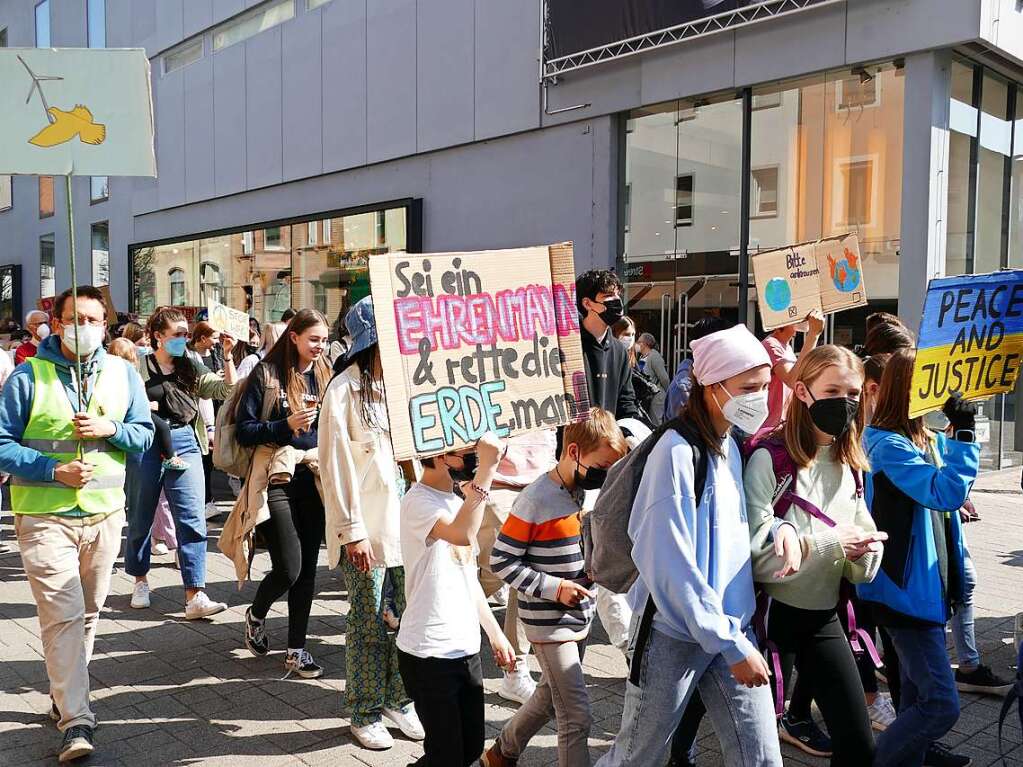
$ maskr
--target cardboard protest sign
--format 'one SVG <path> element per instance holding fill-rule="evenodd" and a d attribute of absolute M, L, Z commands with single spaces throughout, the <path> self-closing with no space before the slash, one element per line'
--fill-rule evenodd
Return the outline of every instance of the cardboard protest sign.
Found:
<path fill-rule="evenodd" d="M 849 235 L 759 253 L 751 257 L 763 327 L 770 330 L 801 321 L 813 310 L 828 314 L 867 304 L 867 297 L 857 235 Z"/>
<path fill-rule="evenodd" d="M 70 49 L 0 48 L 0 115 L 0 173 L 11 174 L 156 176 L 149 62 L 143 49 Z"/>
<path fill-rule="evenodd" d="M 589 403 L 575 299 L 575 278 L 571 242 L 545 247 L 463 253 L 373 255 L 369 261 L 371 289 L 374 303 L 394 454 L 398 460 L 434 455 L 472 445 L 488 430 L 502 437 L 563 425 L 587 417 Z"/>
<path fill-rule="evenodd" d="M 208 309 L 208 322 L 215 330 L 225 333 L 235 339 L 247 341 L 249 336 L 249 317 L 246 313 L 216 302 L 210 302 Z"/>
<path fill-rule="evenodd" d="M 914 418 L 941 408 L 951 394 L 959 392 L 967 399 L 981 399 L 1014 390 L 1023 356 L 1023 270 L 932 279 L 929 283 L 918 338 L 918 346 L 909 405 L 909 416 Z"/>

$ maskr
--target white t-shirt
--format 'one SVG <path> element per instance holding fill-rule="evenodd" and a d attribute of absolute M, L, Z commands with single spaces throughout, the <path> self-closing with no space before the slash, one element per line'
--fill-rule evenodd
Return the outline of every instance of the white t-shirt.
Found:
<path fill-rule="evenodd" d="M 475 596 L 478 587 L 475 551 L 469 546 L 455 546 L 443 540 L 428 538 L 438 519 L 445 517 L 451 520 L 457 513 L 463 503 L 456 495 L 436 490 L 417 482 L 402 498 L 400 521 L 400 542 L 405 571 L 406 608 L 402 615 L 396 642 L 398 648 L 411 655 L 422 658 L 460 658 L 477 654 L 481 647 L 480 628 Z"/>

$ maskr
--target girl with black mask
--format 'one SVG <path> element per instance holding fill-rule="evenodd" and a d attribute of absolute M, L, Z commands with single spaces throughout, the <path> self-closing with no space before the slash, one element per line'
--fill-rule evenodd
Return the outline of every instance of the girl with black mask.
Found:
<path fill-rule="evenodd" d="M 837 614 L 844 579 L 855 584 L 872 581 L 880 567 L 885 534 L 878 533 L 862 496 L 862 474 L 868 467 L 862 444 L 863 415 L 860 406 L 864 377 L 862 362 L 848 349 L 829 345 L 816 348 L 800 359 L 795 368 L 794 396 L 784 424 L 752 454 L 744 474 L 755 580 L 762 584 L 771 601 L 766 616 L 766 638 L 777 647 L 785 680 L 790 675 L 793 663 L 810 686 L 831 735 L 831 765 L 869 765 L 873 757 L 873 736 L 854 655 Z M 808 712 L 790 712 L 782 720 L 780 734 L 784 741 L 817 734 Z M 783 549 L 795 555 L 780 559 L 776 538 L 786 540 Z"/>

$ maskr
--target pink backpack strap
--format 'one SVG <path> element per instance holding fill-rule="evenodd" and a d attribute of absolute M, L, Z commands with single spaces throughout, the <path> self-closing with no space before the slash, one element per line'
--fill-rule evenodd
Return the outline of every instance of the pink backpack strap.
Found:
<path fill-rule="evenodd" d="M 835 527 L 836 523 L 811 502 L 797 495 L 795 489 L 798 468 L 782 441 L 775 438 L 767 438 L 759 442 L 756 447 L 768 451 L 772 459 L 777 489 L 773 505 L 775 517 L 785 518 L 791 505 L 795 505 L 809 515 L 816 518 L 829 527 Z"/>

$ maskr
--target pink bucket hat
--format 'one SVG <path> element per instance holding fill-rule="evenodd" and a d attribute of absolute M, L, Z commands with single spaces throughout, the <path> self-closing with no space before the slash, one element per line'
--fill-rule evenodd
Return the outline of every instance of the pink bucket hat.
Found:
<path fill-rule="evenodd" d="M 693 372 L 697 381 L 705 386 L 717 383 L 744 372 L 757 367 L 770 365 L 770 359 L 761 342 L 743 325 L 736 325 L 731 328 L 713 333 L 702 338 L 692 341 L 690 345 L 693 353 Z"/>

